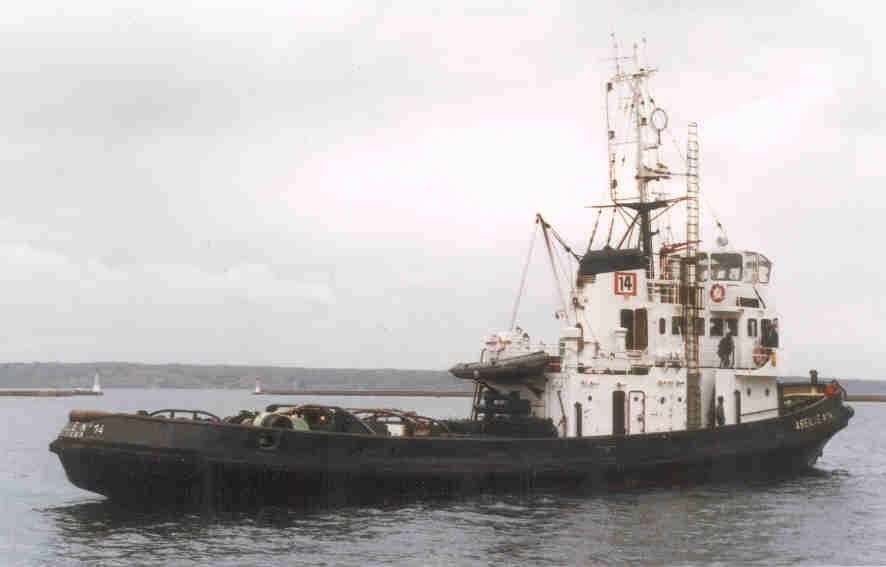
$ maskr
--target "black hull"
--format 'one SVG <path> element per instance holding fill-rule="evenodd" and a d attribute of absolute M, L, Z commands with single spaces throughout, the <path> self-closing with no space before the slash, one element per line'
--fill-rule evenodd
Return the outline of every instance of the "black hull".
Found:
<path fill-rule="evenodd" d="M 418 495 L 439 495 L 488 490 L 527 490 L 574 486 L 608 489 L 640 485 L 707 481 L 738 476 L 767 477 L 795 474 L 813 465 L 829 439 L 847 424 L 854 411 L 833 396 L 788 416 L 713 429 L 639 435 L 552 439 L 457 438 L 435 437 L 405 438 L 268 429 L 236 425 L 111 414 L 92 422 L 102 424 L 100 435 L 72 437 L 62 435 L 49 446 L 59 456 L 69 479 L 78 487 L 121 501 L 143 506 L 170 504 L 216 508 L 249 508 L 265 505 L 309 506 L 359 503 Z"/>

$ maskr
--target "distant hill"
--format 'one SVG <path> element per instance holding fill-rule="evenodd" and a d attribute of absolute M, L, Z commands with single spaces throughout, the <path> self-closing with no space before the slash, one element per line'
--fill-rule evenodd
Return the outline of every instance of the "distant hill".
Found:
<path fill-rule="evenodd" d="M 184 388 L 253 389 L 258 376 L 264 389 L 403 389 L 426 390 L 471 390 L 472 384 L 455 378 L 445 371 L 433 370 L 359 369 L 328 369 L 289 367 L 167 364 L 157 365 L 117 362 L 77 363 L 35 363 L 0 363 L 0 388 L 62 388 L 91 387 L 95 373 L 99 374 L 102 386 L 106 388 Z"/>
<path fill-rule="evenodd" d="M 171 364 L 156 365 L 119 362 L 75 363 L 33 363 L 0 363 L 0 388 L 65 388 L 91 387 L 94 374 L 99 374 L 103 388 L 172 388 L 253 389 L 258 376 L 264 389 L 402 389 L 417 390 L 470 391 L 473 385 L 468 381 L 457 379 L 445 371 L 435 370 L 359 369 L 331 369 L 265 366 L 203 365 Z M 850 394 L 886 394 L 886 381 L 840 379 Z M 806 381 L 809 377 L 795 377 L 785 381 Z M 821 377 L 819 381 L 826 382 L 832 378 Z"/>

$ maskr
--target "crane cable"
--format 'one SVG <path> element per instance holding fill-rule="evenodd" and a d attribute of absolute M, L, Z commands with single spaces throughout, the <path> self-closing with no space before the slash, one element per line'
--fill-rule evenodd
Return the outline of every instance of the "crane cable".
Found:
<path fill-rule="evenodd" d="M 549 237 L 549 231 L 550 225 L 542 218 L 540 214 L 537 214 L 537 218 L 541 225 L 542 232 L 549 257 L 551 267 L 558 296 L 562 304 L 564 314 L 568 319 L 568 301 L 563 293 L 555 255 Z"/>
<path fill-rule="evenodd" d="M 542 233 L 544 238 L 548 253 L 558 295 L 562 303 L 562 311 L 568 323 L 569 318 L 569 304 L 563 292 L 560 280 L 561 272 L 570 283 L 571 290 L 574 294 L 575 289 L 574 285 L 575 278 L 566 273 L 563 260 L 558 257 L 554 252 L 549 237 L 549 232 L 554 235 L 565 251 L 577 260 L 580 266 L 581 258 L 570 248 L 553 228 L 543 218 L 540 214 L 537 214 L 537 222 L 541 224 Z M 597 336 L 593 329 L 588 323 L 582 307 L 580 314 L 576 304 L 572 304 L 576 322 L 580 316 L 584 321 L 584 327 L 589 332 L 595 343 L 599 343 Z"/>
<path fill-rule="evenodd" d="M 532 254 L 534 248 L 534 244 L 538 231 L 539 222 L 537 218 L 533 225 L 533 230 L 525 263 L 523 269 L 517 295 L 515 301 L 509 328 L 509 330 L 514 331 L 517 316 L 522 295 L 524 290 Z"/>

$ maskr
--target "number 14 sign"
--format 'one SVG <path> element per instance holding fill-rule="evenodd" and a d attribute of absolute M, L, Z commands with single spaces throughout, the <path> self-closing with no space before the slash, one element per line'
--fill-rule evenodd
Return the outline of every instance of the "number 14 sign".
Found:
<path fill-rule="evenodd" d="M 637 273 L 615 272 L 614 277 L 614 295 L 637 296 Z"/>

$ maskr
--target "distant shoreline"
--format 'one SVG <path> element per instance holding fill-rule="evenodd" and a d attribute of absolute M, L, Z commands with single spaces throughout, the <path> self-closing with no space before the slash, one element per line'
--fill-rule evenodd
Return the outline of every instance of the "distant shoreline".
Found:
<path fill-rule="evenodd" d="M 443 392 L 464 392 L 463 396 L 469 396 L 473 389 L 472 381 L 455 378 L 445 370 L 315 368 L 272 366 L 163 364 L 112 362 L 74 363 L 45 362 L 0 362 L 0 389 L 13 390 L 71 390 L 91 388 L 95 374 L 100 377 L 101 387 L 107 389 L 127 388 L 131 389 L 236 390 L 253 392 L 258 381 L 264 391 L 305 391 L 305 395 L 322 395 L 310 391 L 356 392 L 397 391 L 422 392 L 421 396 L 430 396 Z M 886 379 L 839 379 L 850 395 L 886 395 Z M 786 381 L 808 381 L 808 376 L 786 377 Z M 829 382 L 831 377 L 820 377 L 819 382 Z"/>
<path fill-rule="evenodd" d="M 21 389 L 0 389 L 0 397 L 62 397 L 85 396 L 101 396 L 104 394 L 100 391 L 96 391 L 80 389 L 68 390 L 46 389 L 33 389 L 29 390 Z"/>

